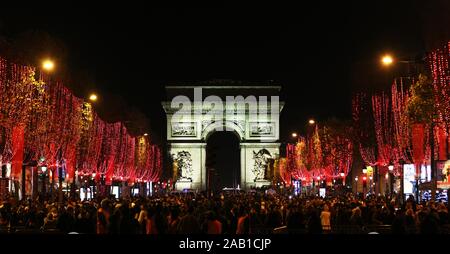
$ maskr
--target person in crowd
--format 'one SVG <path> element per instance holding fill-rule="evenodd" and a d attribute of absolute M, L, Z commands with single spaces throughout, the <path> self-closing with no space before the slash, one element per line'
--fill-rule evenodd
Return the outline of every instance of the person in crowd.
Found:
<path fill-rule="evenodd" d="M 244 206 L 241 206 L 238 218 L 236 233 L 237 234 L 249 234 L 250 232 L 249 222 L 249 218 L 247 210 Z"/>
<path fill-rule="evenodd" d="M 320 216 L 322 228 L 324 233 L 330 233 L 331 231 L 331 214 L 329 210 L 329 208 L 327 204 L 326 203 L 323 207 L 323 211 L 322 211 Z"/>
<path fill-rule="evenodd" d="M 179 207 L 177 206 L 173 207 L 172 207 L 170 216 L 169 220 L 169 224 L 168 233 L 171 234 L 177 234 L 177 230 L 179 225 L 180 219 L 179 215 L 180 211 Z"/>
<path fill-rule="evenodd" d="M 194 214 L 194 208 L 193 204 L 189 204 L 188 206 L 187 204 L 187 214 L 181 218 L 178 227 L 177 233 L 180 234 L 199 234 L 200 232 L 200 228 L 199 223 L 197 219 Z"/>
<path fill-rule="evenodd" d="M 215 212 L 210 211 L 207 215 L 207 219 L 204 226 L 205 230 L 203 231 L 207 234 L 222 234 L 222 223 L 218 220 L 216 215 Z"/>

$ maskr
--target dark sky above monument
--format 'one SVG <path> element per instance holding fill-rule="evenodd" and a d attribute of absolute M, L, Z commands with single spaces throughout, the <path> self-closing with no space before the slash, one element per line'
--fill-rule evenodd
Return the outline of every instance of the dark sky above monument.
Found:
<path fill-rule="evenodd" d="M 68 68 L 75 73 L 82 71 L 90 73 L 95 81 L 88 85 L 100 91 L 119 94 L 129 103 L 141 109 L 149 118 L 155 135 L 164 136 L 164 115 L 160 102 L 164 97 L 164 85 L 175 82 L 217 79 L 228 79 L 246 81 L 273 81 L 282 85 L 286 104 L 282 118 L 282 137 L 287 138 L 290 132 L 303 128 L 308 118 L 313 117 L 320 121 L 330 117 L 350 118 L 352 91 L 373 86 L 389 86 L 383 76 L 378 64 L 381 53 L 389 52 L 403 58 L 414 58 L 426 52 L 427 42 L 426 33 L 427 27 L 444 26 L 438 22 L 425 22 L 428 9 L 414 1 L 374 1 L 370 3 L 331 1 L 327 3 L 297 6 L 285 9 L 230 9 L 155 9 L 133 6 L 118 9 L 94 8 L 54 10 L 18 9 L 3 8 L 0 12 L 0 35 L 11 37 L 28 30 L 42 30 L 60 39 L 68 46 Z"/>

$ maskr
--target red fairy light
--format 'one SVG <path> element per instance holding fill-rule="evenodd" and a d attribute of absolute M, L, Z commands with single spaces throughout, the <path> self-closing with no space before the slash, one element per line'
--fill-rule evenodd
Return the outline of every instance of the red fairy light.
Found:
<path fill-rule="evenodd" d="M 445 131 L 445 135 L 439 132 L 435 132 L 436 136 L 435 137 L 436 141 L 441 144 L 447 142 L 447 148 L 450 149 L 449 142 L 450 144 L 450 137 L 449 133 L 450 127 L 450 71 L 449 63 L 450 57 L 450 42 L 449 40 L 445 46 L 432 52 L 427 57 L 432 75 L 435 103 L 438 115 L 438 123 L 435 124 L 439 126 Z M 445 158 L 450 151 L 450 150 L 445 151 L 441 148 L 437 154 L 440 158 Z"/>
<path fill-rule="evenodd" d="M 2 162 L 13 162 L 13 176 L 20 177 L 22 163 L 43 158 L 49 167 L 65 166 L 67 173 L 67 180 L 72 182 L 77 169 L 80 176 L 88 176 L 96 172 L 96 176 L 104 175 L 108 184 L 113 179 L 126 179 L 133 181 L 137 178 L 141 180 L 158 181 L 161 174 L 162 168 L 162 158 L 160 148 L 150 143 L 150 137 L 146 137 L 143 142 L 131 136 L 121 123 L 108 124 L 98 117 L 90 104 L 74 96 L 72 92 L 60 82 L 54 82 L 41 72 L 39 80 L 35 80 L 35 69 L 30 67 L 17 65 L 0 58 L 0 128 L 2 141 L 5 145 L 0 153 L 2 157 Z"/>

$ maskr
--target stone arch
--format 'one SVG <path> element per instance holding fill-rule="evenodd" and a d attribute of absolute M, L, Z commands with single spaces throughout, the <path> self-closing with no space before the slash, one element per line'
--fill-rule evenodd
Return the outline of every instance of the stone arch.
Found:
<path fill-rule="evenodd" d="M 219 130 L 227 131 L 231 131 L 237 136 L 239 141 L 242 142 L 245 138 L 245 134 L 243 130 L 235 123 L 231 121 L 218 121 L 208 125 L 202 132 L 201 136 L 202 140 L 206 141 L 210 135 Z"/>

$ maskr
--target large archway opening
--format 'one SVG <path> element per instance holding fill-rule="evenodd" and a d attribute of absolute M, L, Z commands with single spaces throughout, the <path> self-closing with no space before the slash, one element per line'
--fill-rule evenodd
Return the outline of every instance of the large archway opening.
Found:
<path fill-rule="evenodd" d="M 240 183 L 240 146 L 239 139 L 236 133 L 228 131 L 217 131 L 208 136 L 206 150 L 206 165 L 207 189 L 213 191 L 219 191 L 225 188 L 237 188 Z"/>

